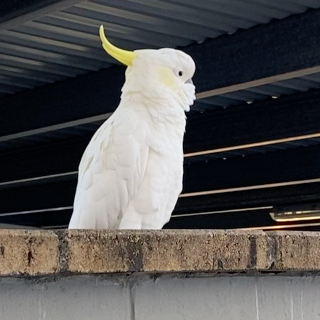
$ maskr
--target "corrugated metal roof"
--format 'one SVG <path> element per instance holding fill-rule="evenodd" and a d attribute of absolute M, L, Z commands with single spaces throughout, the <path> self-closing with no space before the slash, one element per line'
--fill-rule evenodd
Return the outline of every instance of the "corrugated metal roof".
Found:
<path fill-rule="evenodd" d="M 66 0 L 48 7 L 0 24 L 0 96 L 10 94 L 27 89 L 108 67 L 116 62 L 103 52 L 98 35 L 98 26 L 103 23 L 108 36 L 116 45 L 129 49 L 185 46 L 195 42 L 201 42 L 208 38 L 213 38 L 226 33 L 233 33 L 240 28 L 245 29 L 258 24 L 267 23 L 273 19 L 281 19 L 293 14 L 301 13 L 310 8 L 320 8 L 319 0 L 199 0 L 195 1 L 191 0 L 133 0 L 129 1 L 107 0 L 82 1 L 78 0 Z M 219 105 L 232 104 L 239 100 L 239 96 L 232 94 L 220 97 L 214 103 Z M 261 98 L 265 94 L 251 89 L 241 93 L 241 99 L 248 100 L 246 95 L 254 95 L 255 100 Z M 284 87 L 283 91 L 295 90 L 294 80 L 292 86 Z M 268 91 L 273 86 L 269 85 L 262 88 Z M 313 80 L 305 79 L 310 82 L 313 87 Z"/>

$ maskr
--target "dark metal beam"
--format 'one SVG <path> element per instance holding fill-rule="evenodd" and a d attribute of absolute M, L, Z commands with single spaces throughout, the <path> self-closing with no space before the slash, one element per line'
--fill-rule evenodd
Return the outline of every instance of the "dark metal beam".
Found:
<path fill-rule="evenodd" d="M 319 132 L 320 114 L 319 110 L 320 100 L 320 91 L 314 91 L 263 102 L 256 103 L 253 107 L 246 105 L 228 108 L 224 110 L 195 115 L 188 120 L 185 142 L 185 153 L 229 146 L 240 145 L 260 141 L 265 141 L 280 138 L 292 137 Z M 72 171 L 76 171 L 82 155 L 93 133 L 89 131 L 84 133 L 81 137 L 63 142 L 39 143 L 34 147 L 21 147 L 13 151 L 1 152 L 0 157 L 1 176 L 0 182 L 29 178 Z M 288 158 L 289 163 L 294 162 L 299 151 L 292 151 L 292 159 Z M 279 171 L 287 172 L 292 169 L 286 167 L 285 162 Z M 236 161 L 229 159 L 221 163 L 228 168 L 230 161 Z M 276 168 L 283 160 L 276 158 L 274 163 Z M 194 162 L 198 157 L 193 158 L 186 158 L 186 162 Z M 249 163 L 251 158 L 245 158 L 241 163 Z M 248 166 L 248 170 L 258 163 L 254 162 Z M 237 168 L 242 172 L 244 167 L 240 164 Z M 260 159 L 267 159 L 271 155 L 267 154 Z M 200 167 L 206 168 L 207 164 L 203 162 Z M 311 156 L 306 153 L 304 161 Z M 304 167 L 297 168 L 304 173 Z M 303 151 L 300 159 L 304 156 Z M 314 168 L 317 170 L 317 163 Z"/>
<path fill-rule="evenodd" d="M 261 154 L 256 154 L 249 156 L 232 158 L 225 160 L 222 159 L 214 161 L 192 163 L 185 166 L 184 177 L 184 193 L 245 187 L 250 186 L 271 184 L 281 182 L 294 181 L 320 178 L 320 146 L 312 146 L 312 147 L 292 149 Z"/>
<path fill-rule="evenodd" d="M 57 124 L 107 113 L 114 111 L 120 100 L 121 88 L 124 81 L 124 67 L 111 67 L 111 68 L 70 79 L 31 90 L 28 90 L 11 96 L 7 96 L 0 100 L 2 115 L 0 121 L 0 136 L 3 136 L 15 133 L 49 126 Z"/>
<path fill-rule="evenodd" d="M 9 153 L 1 154 L 0 161 L 1 172 L 0 185 L 0 190 L 3 189 L 1 182 L 24 179 L 63 173 L 67 172 L 76 171 L 80 162 L 81 157 L 91 137 L 90 135 L 80 139 L 63 142 L 59 142 L 48 144 L 40 144 L 35 148 L 21 148 Z"/>
<path fill-rule="evenodd" d="M 185 153 L 205 150 L 271 140 L 283 138 L 294 137 L 319 132 L 320 114 L 319 108 L 320 102 L 320 90 L 315 90 L 309 92 L 280 97 L 276 100 L 270 99 L 262 101 L 249 105 L 245 104 L 228 108 L 200 114 L 196 114 L 188 118 L 185 139 Z"/>

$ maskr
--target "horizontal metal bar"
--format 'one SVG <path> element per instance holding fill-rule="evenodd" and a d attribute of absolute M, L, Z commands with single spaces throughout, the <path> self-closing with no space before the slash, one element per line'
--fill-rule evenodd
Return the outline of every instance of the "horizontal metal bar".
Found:
<path fill-rule="evenodd" d="M 22 225 L 10 224 L 4 223 L 0 223 L 0 229 L 31 229 L 36 230 L 34 229 L 39 229 L 39 228 L 28 226 Z"/>
<path fill-rule="evenodd" d="M 46 229 L 44 230 L 53 229 L 64 229 L 68 228 L 68 225 L 66 224 L 64 225 L 53 225 L 41 227 L 41 229 Z"/>
<path fill-rule="evenodd" d="M 78 171 L 72 171 L 74 172 L 70 172 L 55 174 L 42 176 L 24 179 L 17 180 L 4 182 L 0 182 L 0 186 L 7 186 L 17 184 L 30 182 L 35 181 L 39 181 L 47 179 L 51 179 L 69 176 L 76 175 L 78 174 Z"/>
<path fill-rule="evenodd" d="M 307 227 L 320 226 L 320 222 L 316 222 L 318 223 L 308 223 L 294 224 L 290 224 L 271 226 L 265 226 L 245 228 L 238 228 L 236 229 L 243 230 L 276 230 L 287 229 L 298 228 Z"/>
<path fill-rule="evenodd" d="M 34 210 L 31 210 L 15 212 L 1 213 L 0 215 L 0 219 L 1 217 L 10 216 L 23 215 L 36 213 L 47 212 L 61 211 L 73 209 L 73 206 L 66 206 L 68 207 L 50 208 Z"/>
<path fill-rule="evenodd" d="M 235 146 L 226 147 L 222 148 L 207 150 L 196 152 L 188 153 L 184 155 L 186 158 L 191 157 L 201 156 L 219 153 L 231 151 L 240 150 L 257 147 L 265 146 L 290 142 L 303 140 L 308 139 L 318 138 L 320 137 L 320 133 L 315 133 L 313 134 L 304 135 L 293 137 L 289 137 L 280 139 L 276 139 L 267 141 L 262 141 L 254 143 L 247 144 Z"/>
<path fill-rule="evenodd" d="M 238 209 L 226 210 L 216 211 L 206 212 L 196 213 L 184 214 L 172 215 L 172 218 L 177 218 L 186 217 L 197 216 L 214 214 L 238 212 L 251 211 L 259 210 L 272 209 L 272 206 L 263 206 L 265 207 L 246 208 Z M 73 206 L 68 206 L 66 207 L 52 208 L 46 209 L 30 210 L 26 211 L 12 212 L 8 213 L 0 214 L 0 219 L 1 217 L 2 216 L 9 216 L 25 214 L 38 213 L 45 212 L 60 211 L 69 210 L 73 209 Z"/>
<path fill-rule="evenodd" d="M 243 191 L 262 189 L 273 188 L 288 186 L 306 184 L 315 183 L 320 182 L 320 178 L 314 178 L 316 179 L 311 179 L 292 181 L 272 183 L 269 184 L 255 185 L 240 187 L 230 188 L 215 190 L 202 191 L 198 192 L 184 193 L 180 194 L 179 198 L 193 197 L 209 195 L 227 193 Z M 45 176 L 31 178 L 4 182 L 0 183 L 0 186 L 4 186 L 9 185 L 20 183 L 25 183 L 33 181 L 38 181 L 46 179 L 75 175 L 79 172 L 73 171 L 64 173 Z M 270 208 L 267 207 L 263 209 Z"/>
<path fill-rule="evenodd" d="M 80 125 L 94 122 L 108 119 L 111 115 L 111 113 L 108 113 L 96 116 L 68 122 L 50 126 L 42 128 L 26 131 L 0 137 L 0 142 L 3 142 L 21 138 L 30 136 L 47 132 L 59 130 Z"/>
<path fill-rule="evenodd" d="M 199 99 L 206 98 L 220 95 L 256 87 L 281 81 L 309 75 L 320 72 L 320 66 L 315 66 L 317 67 L 313 67 L 300 70 L 286 73 L 268 77 L 256 80 L 238 84 L 224 87 L 211 90 L 202 92 L 196 94 L 198 100 Z"/>
<path fill-rule="evenodd" d="M 189 197 L 201 196 L 217 194 L 244 191 L 260 189 L 274 188 L 279 187 L 290 186 L 294 185 L 307 184 L 320 182 L 320 178 L 315 178 L 317 179 L 311 179 L 294 181 L 282 182 L 266 184 L 241 187 L 232 188 L 216 190 L 203 191 L 199 192 L 184 193 L 179 196 L 180 198 Z"/>
<path fill-rule="evenodd" d="M 189 217 L 194 216 L 199 216 L 216 214 L 227 213 L 241 212 L 250 211 L 263 210 L 270 209 L 274 208 L 271 206 L 265 206 L 261 207 L 253 207 L 249 208 L 233 209 L 224 210 L 205 212 L 196 213 L 180 214 L 170 216 L 173 218 Z"/>
<path fill-rule="evenodd" d="M 317 133 L 311 134 L 272 140 L 253 143 L 235 146 L 226 147 L 222 148 L 207 150 L 197 152 L 187 153 L 184 156 L 185 158 L 201 156 L 219 153 L 240 150 L 258 147 L 297 141 L 308 139 L 320 138 L 320 132 Z M 55 125 L 43 128 L 27 131 L 22 132 L 15 134 L 0 137 L 0 142 L 2 142 L 20 138 L 42 133 L 58 130 L 79 125 L 93 122 L 101 120 L 106 120 L 112 114 L 110 113 L 106 114 L 97 116 L 69 122 L 63 124 Z"/>

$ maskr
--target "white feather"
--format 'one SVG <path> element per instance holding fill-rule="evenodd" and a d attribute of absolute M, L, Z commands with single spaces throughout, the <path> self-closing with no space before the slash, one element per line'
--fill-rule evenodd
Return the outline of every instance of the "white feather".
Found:
<path fill-rule="evenodd" d="M 144 62 L 149 60 L 143 55 L 149 56 L 154 50 L 142 55 L 132 66 L 127 69 L 127 80 L 124 86 L 120 105 L 111 117 L 96 132 L 84 153 L 79 166 L 78 182 L 74 204 L 74 211 L 69 225 L 69 229 L 160 229 L 168 222 L 182 188 L 183 162 L 183 150 L 182 145 L 185 126 L 185 116 L 184 112 L 194 99 L 194 88 L 182 82 L 183 90 L 165 86 L 153 71 L 144 66 Z M 181 62 L 181 53 L 171 49 L 170 54 L 175 53 L 177 62 L 170 62 L 172 64 Z M 170 61 L 162 51 L 160 57 L 158 52 L 156 57 Z M 189 73 L 193 75 L 194 67 L 188 59 L 192 60 L 185 55 L 192 69 Z M 141 88 L 141 82 L 146 85 Z"/>

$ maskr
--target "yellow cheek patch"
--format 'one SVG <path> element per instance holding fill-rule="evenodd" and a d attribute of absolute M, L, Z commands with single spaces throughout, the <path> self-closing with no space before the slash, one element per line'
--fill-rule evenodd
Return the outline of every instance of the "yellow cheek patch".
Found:
<path fill-rule="evenodd" d="M 158 78 L 160 82 L 169 87 L 173 89 L 177 88 L 177 84 L 175 80 L 175 76 L 172 70 L 168 68 L 164 67 L 159 67 L 157 71 Z"/>

